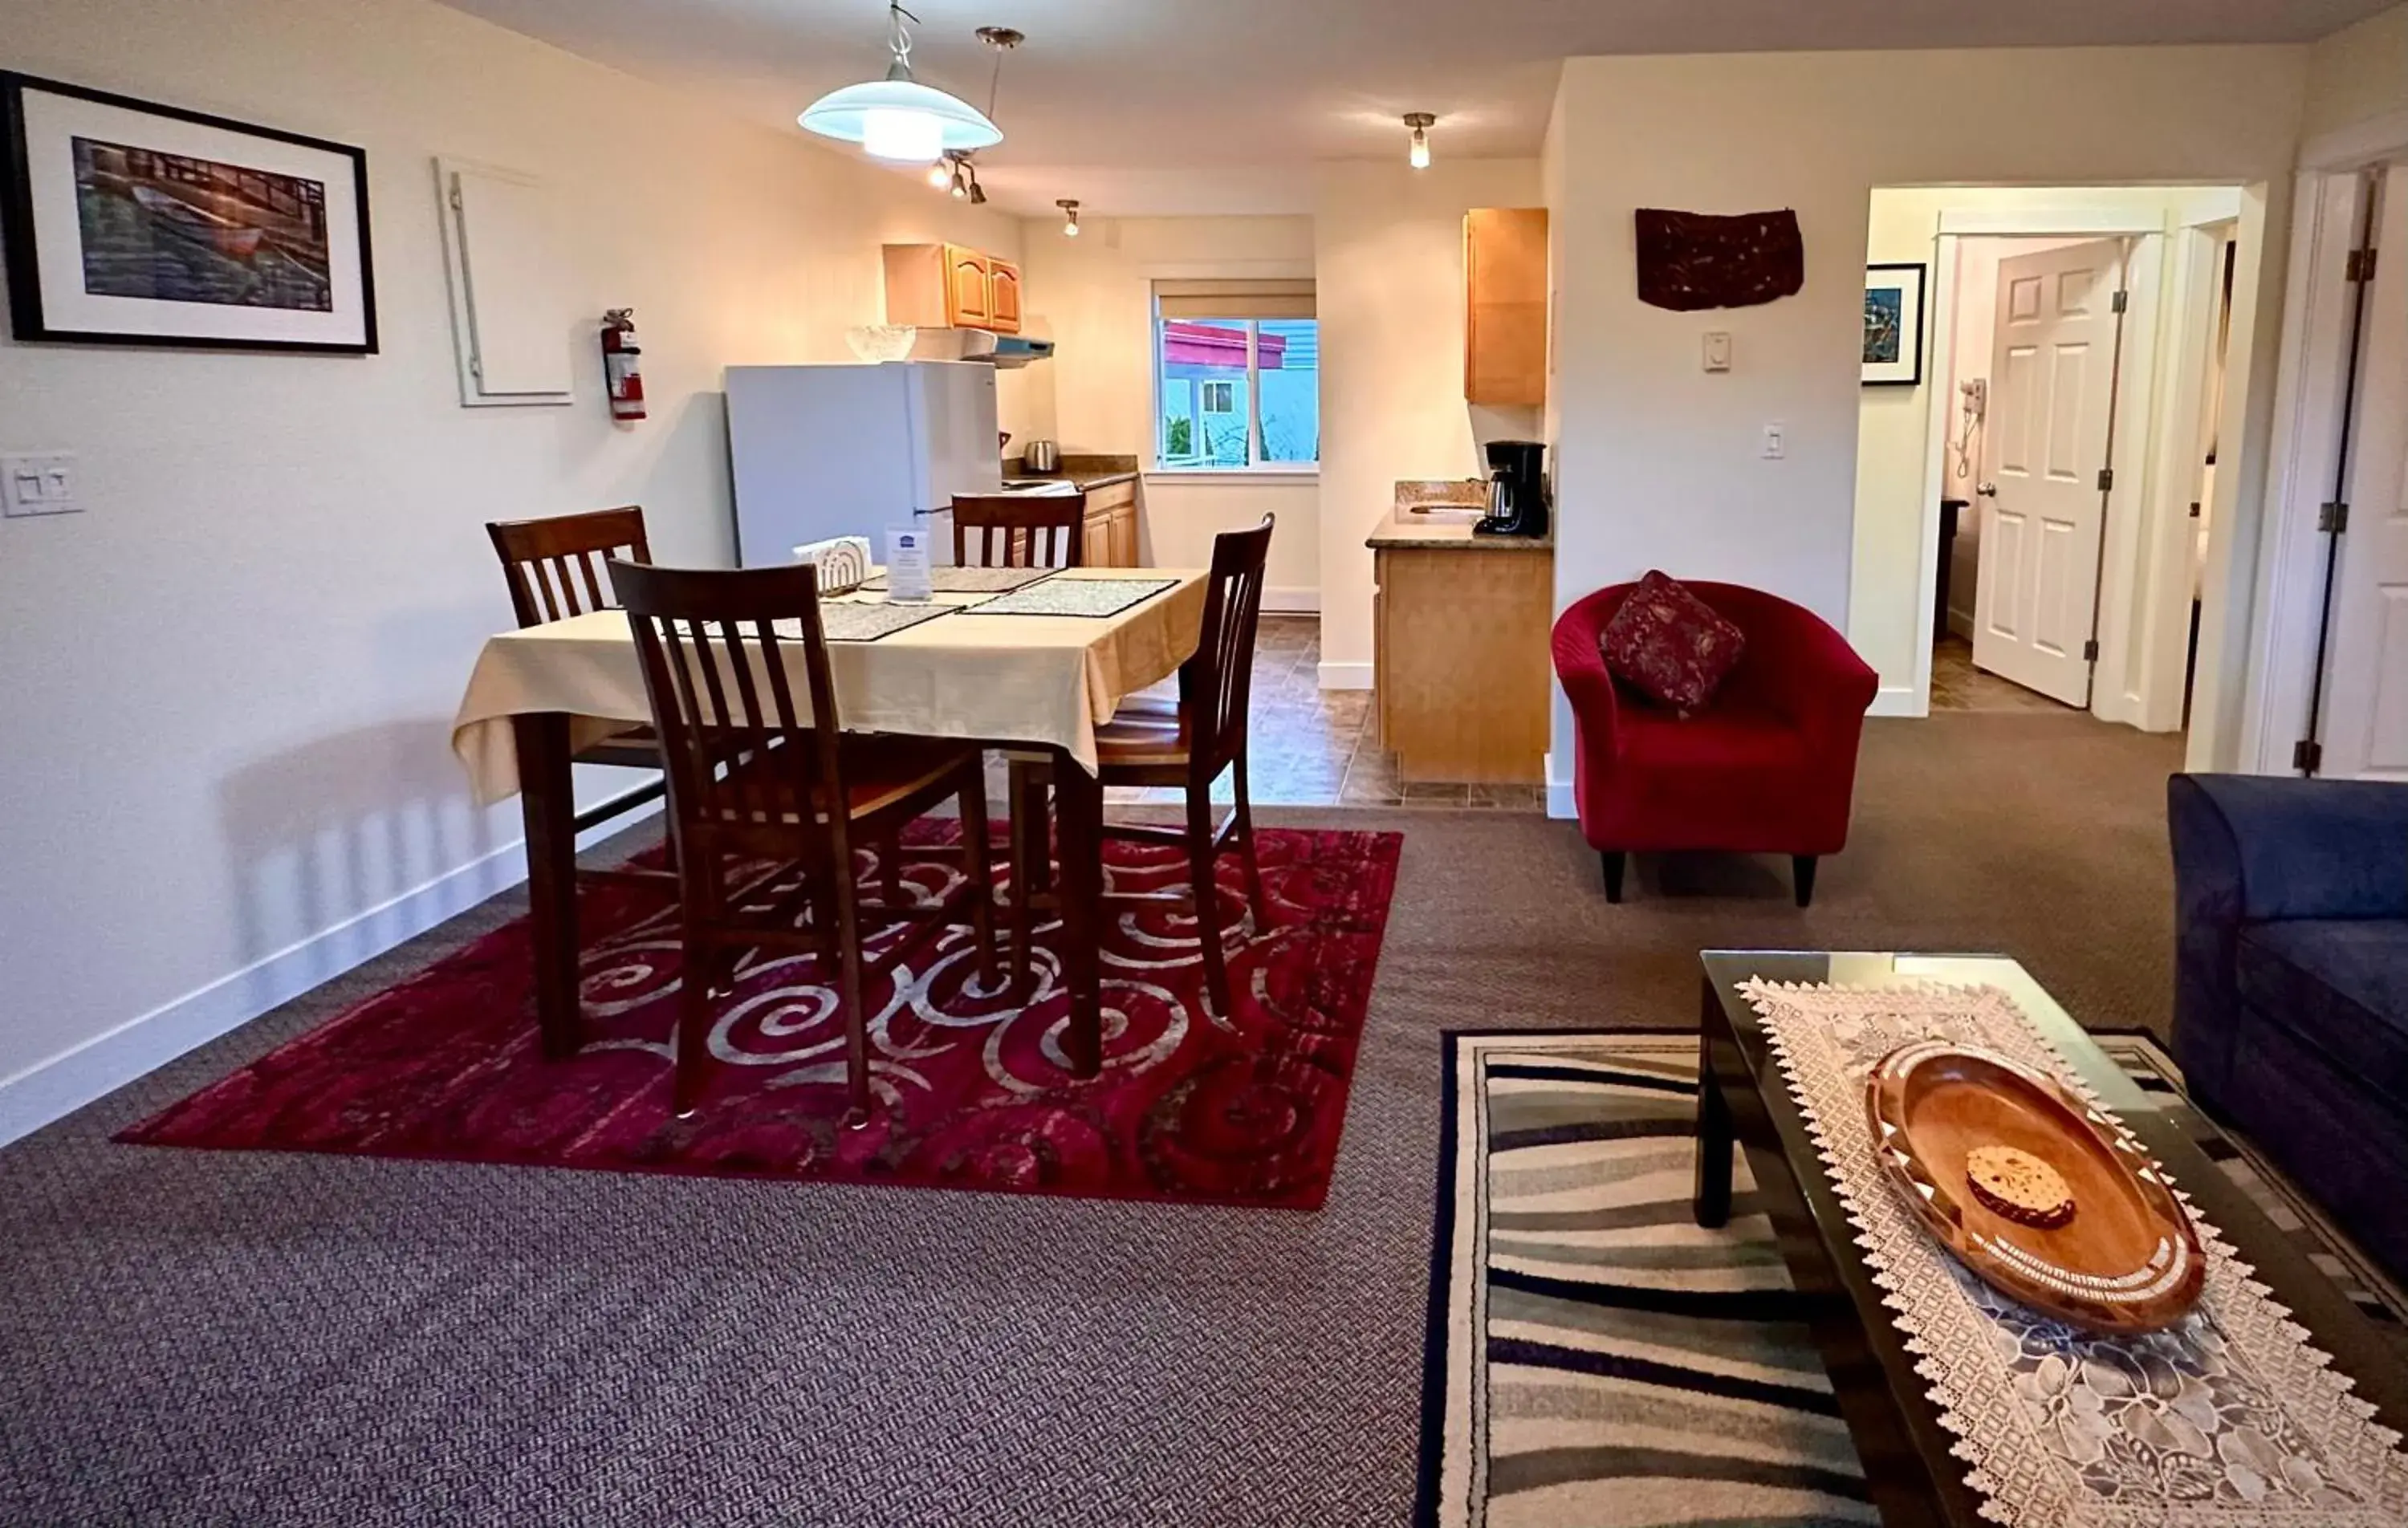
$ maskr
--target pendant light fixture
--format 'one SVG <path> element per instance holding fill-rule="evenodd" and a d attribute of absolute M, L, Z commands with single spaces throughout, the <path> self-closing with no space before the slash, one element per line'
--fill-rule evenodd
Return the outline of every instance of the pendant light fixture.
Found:
<path fill-rule="evenodd" d="M 1062 232 L 1065 236 L 1075 237 L 1080 236 L 1080 202 L 1075 199 L 1058 199 L 1056 204 L 1065 213 L 1065 222 Z"/>
<path fill-rule="evenodd" d="M 1412 169 L 1426 169 L 1430 164 L 1430 151 L 1426 130 L 1435 124 L 1437 118 L 1430 113 L 1415 112 L 1404 115 L 1403 121 L 1412 131 L 1408 162 Z"/>
<path fill-rule="evenodd" d="M 883 79 L 852 85 L 824 95 L 801 113 L 797 121 L 807 131 L 859 145 L 873 157 L 904 161 L 935 162 L 949 150 L 972 150 L 1000 142 L 1002 133 L 985 114 L 954 96 L 914 80 L 910 63 L 911 41 L 907 22 L 916 20 L 898 3 L 890 4 L 892 63 Z"/>

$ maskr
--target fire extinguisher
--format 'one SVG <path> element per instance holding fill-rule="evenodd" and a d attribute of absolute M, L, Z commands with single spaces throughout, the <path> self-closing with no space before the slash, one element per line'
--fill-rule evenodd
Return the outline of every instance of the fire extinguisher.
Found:
<path fill-rule="evenodd" d="M 637 341 L 631 308 L 607 309 L 600 336 L 611 416 L 614 421 L 637 421 L 648 417 L 639 365 L 640 349 Z"/>

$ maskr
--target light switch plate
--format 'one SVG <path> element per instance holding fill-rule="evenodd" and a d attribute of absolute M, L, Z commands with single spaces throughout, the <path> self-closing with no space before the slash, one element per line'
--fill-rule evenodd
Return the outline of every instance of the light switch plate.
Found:
<path fill-rule="evenodd" d="M 7 518 L 78 512 L 82 507 L 77 495 L 77 477 L 73 453 L 49 452 L 0 454 L 0 509 Z"/>
<path fill-rule="evenodd" d="M 1764 459 L 1782 460 L 1785 455 L 1785 428 L 1783 423 L 1776 421 L 1763 425 L 1760 454 Z"/>
<path fill-rule="evenodd" d="M 1707 332 L 1703 337 L 1703 369 L 1710 373 L 1728 372 L 1732 365 L 1732 337 L 1729 332 Z"/>

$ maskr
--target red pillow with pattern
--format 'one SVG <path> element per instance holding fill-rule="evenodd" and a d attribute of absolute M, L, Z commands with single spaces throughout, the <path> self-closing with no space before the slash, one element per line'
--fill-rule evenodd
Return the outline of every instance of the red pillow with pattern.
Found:
<path fill-rule="evenodd" d="M 1742 657 L 1746 635 L 1678 581 L 1657 570 L 1650 570 L 1624 602 L 1600 635 L 1598 647 L 1609 671 L 1647 696 L 1687 716 L 1704 707 Z"/>

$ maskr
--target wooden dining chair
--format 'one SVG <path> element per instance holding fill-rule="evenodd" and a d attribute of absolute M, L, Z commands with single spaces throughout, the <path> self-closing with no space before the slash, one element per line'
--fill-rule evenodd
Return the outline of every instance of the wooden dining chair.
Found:
<path fill-rule="evenodd" d="M 488 535 L 502 564 L 518 624 L 523 629 L 613 607 L 605 564 L 614 556 L 641 564 L 651 561 L 642 508 L 630 507 L 543 519 L 487 522 Z M 650 727 L 636 727 L 594 742 L 576 751 L 571 762 L 658 771 L 664 768 L 656 735 Z M 580 833 L 661 797 L 666 782 L 658 780 L 620 794 L 576 816 L 575 828 Z M 674 877 L 649 871 L 580 870 L 580 880 L 588 883 L 661 882 Z"/>
<path fill-rule="evenodd" d="M 1085 493 L 1058 495 L 956 495 L 953 499 L 954 560 L 957 565 L 999 567 L 1076 567 L 1084 566 Z M 1010 768 L 1009 816 L 1013 992 L 1024 1002 L 1031 986 L 1035 916 L 1051 885 L 1050 754 L 1007 750 L 1004 755 Z"/>
<path fill-rule="evenodd" d="M 957 565 L 997 567 L 1075 567 L 1084 565 L 1085 493 L 1064 494 L 955 495 L 953 500 L 954 562 Z"/>
<path fill-rule="evenodd" d="M 1234 846 L 1241 860 L 1250 913 L 1257 935 L 1268 927 L 1268 911 L 1254 840 L 1245 757 L 1251 677 L 1273 517 L 1268 513 L 1255 528 L 1217 535 L 1198 648 L 1181 668 L 1176 702 L 1132 695 L 1096 735 L 1101 786 L 1179 787 L 1184 793 L 1185 822 L 1182 829 L 1106 823 L 1105 836 L 1184 847 L 1190 864 L 1189 893 L 1200 941 L 1208 1003 L 1217 1016 L 1231 1012 L 1231 998 L 1215 889 L 1217 859 Z M 1233 810 L 1217 829 L 1210 792 L 1224 769 L 1233 774 Z"/>
<path fill-rule="evenodd" d="M 980 750 L 949 740 L 843 733 L 811 564 L 732 571 L 669 570 L 613 560 L 608 574 L 629 616 L 667 770 L 671 821 L 681 868 L 683 970 L 675 1065 L 675 1110 L 684 1116 L 700 1101 L 714 1006 L 747 950 L 811 951 L 835 967 L 847 1039 L 848 1126 L 866 1125 L 871 1102 L 865 984 L 910 956 L 938 924 L 967 921 L 973 927 L 982 979 L 997 978 L 982 762 Z M 966 883 L 931 906 L 903 905 L 897 896 L 865 905 L 857 882 L 854 845 L 888 840 L 950 796 L 957 800 L 965 848 Z M 864 958 L 864 915 L 922 926 L 874 961 Z"/>

